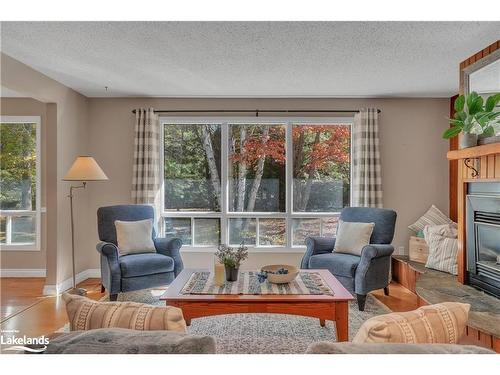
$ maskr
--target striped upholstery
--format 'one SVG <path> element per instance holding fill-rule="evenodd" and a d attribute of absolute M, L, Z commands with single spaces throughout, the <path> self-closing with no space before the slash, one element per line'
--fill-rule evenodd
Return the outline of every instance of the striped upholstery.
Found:
<path fill-rule="evenodd" d="M 424 230 L 424 236 L 429 248 L 429 254 L 425 267 L 434 269 L 456 275 L 458 270 L 457 262 L 458 248 L 458 242 L 457 238 L 450 237 L 437 233 L 437 230 L 432 228 L 438 228 L 441 226 L 433 227 L 426 226 Z"/>
<path fill-rule="evenodd" d="M 355 115 L 352 133 L 352 161 L 353 207 L 383 207 L 382 202 L 382 184 L 378 129 L 378 109 L 362 109 Z"/>
<path fill-rule="evenodd" d="M 386 314 L 374 317 L 368 320 L 363 324 L 354 338 L 352 343 L 398 343 L 421 344 L 457 344 L 465 331 L 467 323 L 470 305 L 461 303 L 451 302 L 444 302 L 444 303 L 420 307 L 419 309 L 412 311 Z"/>
<path fill-rule="evenodd" d="M 186 325 L 182 311 L 178 308 L 169 306 L 161 307 L 145 304 L 130 302 L 98 302 L 81 296 L 68 294 L 63 294 L 63 296 L 70 324 L 71 331 L 96 329 L 101 328 L 124 328 L 138 330 L 167 330 L 181 332 L 186 332 Z"/>
<path fill-rule="evenodd" d="M 418 232 L 424 230 L 425 226 L 429 225 L 432 226 L 437 225 L 450 224 L 454 222 L 440 211 L 436 206 L 432 205 L 425 214 L 421 217 L 414 223 L 407 227 L 417 233 Z"/>

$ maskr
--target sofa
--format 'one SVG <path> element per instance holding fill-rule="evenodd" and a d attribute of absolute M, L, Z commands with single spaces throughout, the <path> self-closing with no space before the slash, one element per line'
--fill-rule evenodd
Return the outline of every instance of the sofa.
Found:
<path fill-rule="evenodd" d="M 207 336 L 198 336 L 172 331 L 143 331 L 120 328 L 103 328 L 84 331 L 74 331 L 67 333 L 59 334 L 51 339 L 44 354 L 216 354 L 216 344 L 214 338 Z"/>
<path fill-rule="evenodd" d="M 214 338 L 209 336 L 198 336 L 170 331 L 141 331 L 118 328 L 105 328 L 85 331 L 75 331 L 67 333 L 58 334 L 52 337 L 44 354 L 216 354 L 216 342 Z M 494 354 L 496 353 L 486 348 L 470 345 L 440 344 L 406 344 L 380 343 L 356 344 L 348 342 L 318 342 L 310 345 L 305 354 Z"/>
<path fill-rule="evenodd" d="M 388 343 L 374 343 L 358 344 L 346 342 L 341 343 L 331 342 L 318 342 L 310 345 L 305 354 L 494 354 L 496 353 L 488 349 L 477 346 L 471 345 L 441 344 L 410 344 Z"/>

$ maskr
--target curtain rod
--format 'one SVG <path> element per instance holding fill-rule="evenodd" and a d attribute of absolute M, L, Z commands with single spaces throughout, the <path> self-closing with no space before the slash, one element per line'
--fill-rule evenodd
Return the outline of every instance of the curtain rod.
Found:
<path fill-rule="evenodd" d="M 263 110 L 256 109 L 254 110 L 242 109 L 244 110 L 236 109 L 231 110 L 227 109 L 223 109 L 221 110 L 154 110 L 154 113 L 255 113 L 256 117 L 258 117 L 260 113 L 359 113 L 359 110 L 309 110 L 305 109 L 303 110 L 290 110 L 286 109 L 274 110 L 267 109 Z M 381 110 L 378 109 L 377 112 L 381 114 Z M 135 108 L 131 113 L 136 113 Z"/>

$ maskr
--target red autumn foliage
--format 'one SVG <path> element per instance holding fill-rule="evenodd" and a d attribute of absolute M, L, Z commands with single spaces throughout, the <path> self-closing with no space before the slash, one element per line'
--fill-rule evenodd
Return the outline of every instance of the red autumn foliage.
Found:
<path fill-rule="evenodd" d="M 329 163 L 347 163 L 350 159 L 349 149 L 350 137 L 350 128 L 346 125 L 303 125 L 299 126 L 294 126 L 292 130 L 294 145 L 303 137 L 304 144 L 304 148 L 309 149 L 305 159 L 306 163 L 300 167 L 306 167 L 307 171 L 318 170 L 327 167 Z M 258 161 L 263 157 L 269 158 L 278 163 L 282 164 L 286 161 L 284 135 L 285 127 L 271 126 L 269 130 L 269 135 L 264 140 L 262 132 L 248 136 L 243 144 L 243 148 L 232 155 L 231 160 L 238 162 L 243 162 L 250 166 L 255 166 Z"/>

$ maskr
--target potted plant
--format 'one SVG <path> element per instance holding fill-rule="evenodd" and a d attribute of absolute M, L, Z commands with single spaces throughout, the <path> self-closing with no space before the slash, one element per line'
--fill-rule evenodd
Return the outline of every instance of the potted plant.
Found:
<path fill-rule="evenodd" d="M 475 92 L 471 92 L 468 96 L 460 95 L 456 100 L 454 104 L 455 113 L 454 118 L 448 120 L 452 126 L 443 133 L 443 138 L 448 139 L 456 136 L 460 134 L 460 148 L 472 147 L 477 145 L 478 135 L 491 136 L 500 135 L 500 124 L 499 120 L 500 112 L 495 108 L 500 100 L 500 93 L 489 96 L 486 101 Z"/>
<path fill-rule="evenodd" d="M 218 259 L 220 263 L 224 264 L 225 268 L 226 280 L 229 281 L 237 281 L 239 269 L 241 262 L 245 260 L 248 256 L 248 249 L 243 243 L 236 249 L 223 244 L 220 244 L 215 254 Z"/>

